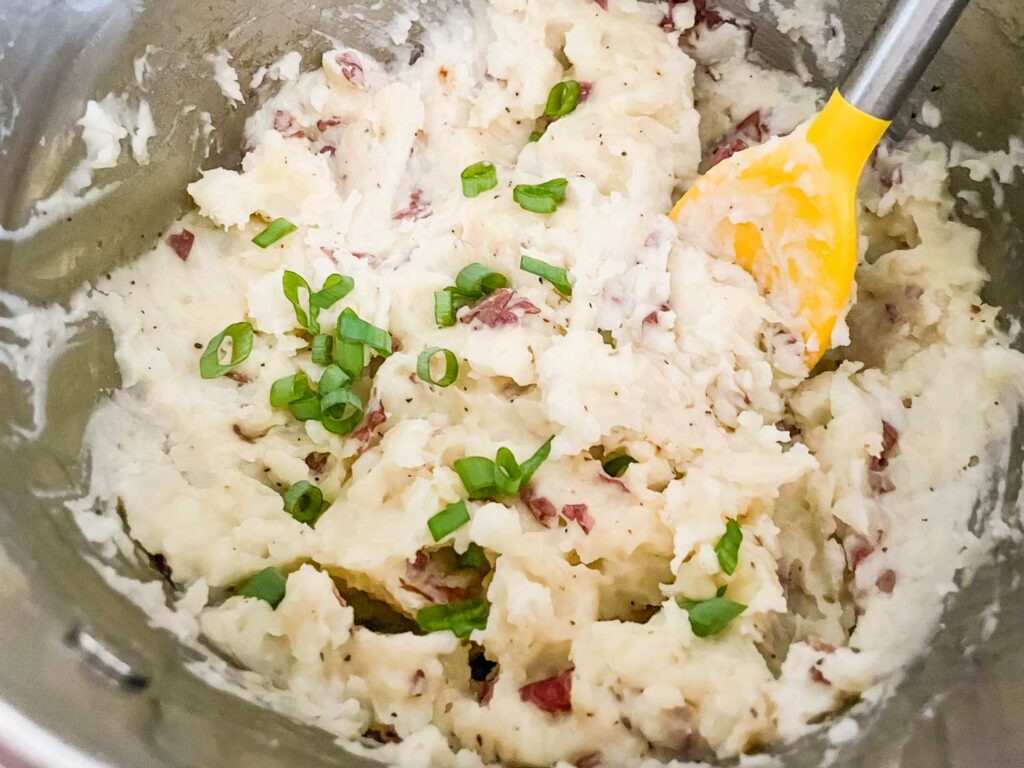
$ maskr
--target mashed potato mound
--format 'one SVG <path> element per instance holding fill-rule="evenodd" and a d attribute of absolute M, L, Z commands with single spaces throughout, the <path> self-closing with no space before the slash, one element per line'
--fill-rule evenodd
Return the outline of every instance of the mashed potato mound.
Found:
<path fill-rule="evenodd" d="M 862 186 L 865 255 L 845 345 L 807 379 L 800 344 L 743 269 L 698 250 L 665 215 L 702 163 L 793 128 L 813 112 L 819 93 L 746 61 L 743 30 L 718 14 L 625 0 L 493 0 L 429 33 L 424 54 L 412 64 L 386 67 L 359 50 L 328 50 L 319 68 L 285 84 L 250 120 L 241 170 L 209 169 L 188 189 L 197 206 L 153 252 L 96 284 L 88 299 L 114 330 L 124 387 L 96 411 L 89 432 L 95 487 L 121 503 L 133 539 L 166 562 L 175 586 L 211 588 L 198 622 L 210 642 L 284 691 L 283 709 L 349 740 L 383 743 L 374 754 L 402 764 L 467 767 L 497 760 L 533 765 L 633 765 L 644 759 L 729 757 L 798 735 L 898 669 L 925 648 L 957 573 L 985 555 L 988 539 L 968 525 L 974 503 L 998 469 L 1015 419 L 1024 366 L 977 295 L 986 277 L 977 260 L 978 232 L 952 219 L 945 148 L 925 138 L 882 147 Z M 393 351 L 363 349 L 365 368 L 351 387 L 364 413 L 345 435 L 270 404 L 271 383 L 302 370 L 315 385 L 325 368 L 311 360 L 312 338 L 282 288 L 288 270 L 319 291 L 332 274 L 352 278 L 353 290 L 318 313 L 326 337 L 346 310 L 391 335 Z M 554 438 L 529 482 L 470 498 L 457 461 L 511 453 L 521 464 Z M 508 286 L 468 299 L 449 326 L 435 321 L 435 298 L 474 262 L 505 277 Z M 199 361 L 212 337 L 239 321 L 252 324 L 252 352 L 225 375 L 203 379 Z M 512 188 L 566 178 L 565 195 L 552 214 L 517 205 Z M 454 384 L 438 387 L 417 375 L 419 355 L 431 346 L 450 350 L 459 368 Z M 282 493 L 308 482 L 324 495 L 324 513 L 312 523 L 289 514 Z M 459 173 L 482 160 L 493 164 L 498 184 L 472 198 L 464 195 Z M 579 83 L 576 107 L 562 117 L 542 119 L 553 86 Z M 571 296 L 519 266 L 523 254 L 567 271 Z M 469 519 L 434 539 L 435 514 L 461 502 Z M 251 240 L 279 217 L 297 228 L 264 249 Z M 446 603 L 473 615 L 438 626 L 427 619 Z M 283 600 L 246 580 L 286 577 Z M 296 301 L 308 322 L 309 298 L 300 290 Z"/>

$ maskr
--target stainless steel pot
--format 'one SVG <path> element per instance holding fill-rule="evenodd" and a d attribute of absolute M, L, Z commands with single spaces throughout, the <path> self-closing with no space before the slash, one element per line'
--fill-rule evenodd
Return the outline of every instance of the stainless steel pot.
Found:
<path fill-rule="evenodd" d="M 196 656 L 162 631 L 149 627 L 139 609 L 106 585 L 84 557 L 91 549 L 62 506 L 84 490 L 80 443 L 89 410 L 118 381 L 109 333 L 88 321 L 78 331 L 78 344 L 58 361 L 48 399 L 49 424 L 36 441 L 20 439 L 15 429 L 32 421 L 24 386 L 0 367 L 0 764 L 12 767 L 96 765 L 167 767 L 357 766 L 367 763 L 341 752 L 329 737 L 208 686 L 185 669 Z M 151 44 L 159 67 L 147 80 L 148 97 L 161 128 L 152 164 L 142 169 L 128 162 L 97 177 L 98 183 L 123 182 L 102 200 L 24 240 L 0 239 L 0 288 L 39 303 L 64 301 L 85 281 L 143 252 L 188 204 L 183 189 L 198 167 L 237 163 L 242 122 L 251 104 L 231 113 L 213 83 L 203 55 L 226 41 L 245 80 L 256 67 L 298 44 L 311 66 L 332 35 L 386 57 L 409 56 L 412 46 L 389 51 L 372 44 L 402 4 L 391 0 L 336 0 L 321 7 L 282 0 L 0 0 L 0 225 L 11 231 L 27 222 L 33 202 L 54 190 L 82 152 L 73 127 L 88 98 L 126 89 L 141 96 L 132 74 L 133 59 Z M 1015 580 L 1024 558 L 1010 547 L 950 604 L 930 654 L 912 669 L 894 697 L 859 717 L 863 735 L 833 751 L 834 766 L 1008 767 L 1024 765 L 1024 591 Z M 1019 0 L 975 0 L 897 122 L 897 131 L 906 130 L 925 97 L 940 107 L 945 120 L 936 135 L 995 151 L 1021 130 L 1024 113 L 1024 4 Z M 986 299 L 1019 318 L 1024 308 L 1024 182 L 1006 188 L 1005 206 L 974 222 L 984 231 L 983 260 L 992 276 Z M 857 50 L 879 9 L 880 0 L 835 0 L 851 50 Z M 797 50 L 816 72 L 808 52 L 760 22 L 753 45 L 771 64 L 790 69 Z M 786 766 L 816 766 L 831 745 L 820 733 L 779 752 Z M 1007 466 L 1006 515 L 1020 492 L 1021 442 L 1019 436 Z M 193 137 L 199 109 L 209 111 L 218 127 L 209 158 Z M 980 612 L 998 594 L 1002 607 L 997 631 L 986 640 Z M 156 578 L 143 559 L 120 559 L 119 571 L 146 579 Z M 991 188 L 957 174 L 956 187 L 976 189 L 991 203 Z M 421 5 L 424 15 L 443 15 L 443 5 Z M 722 4 L 758 19 L 741 1 Z M 197 111 L 181 113 L 184 103 L 197 104 Z"/>

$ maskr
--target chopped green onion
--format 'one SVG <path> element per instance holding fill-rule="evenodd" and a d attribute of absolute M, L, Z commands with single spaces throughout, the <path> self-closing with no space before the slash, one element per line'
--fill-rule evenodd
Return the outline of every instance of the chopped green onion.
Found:
<path fill-rule="evenodd" d="M 311 335 L 320 334 L 319 314 L 322 309 L 327 309 L 351 292 L 354 286 L 353 278 L 334 273 L 327 277 L 320 291 L 313 292 L 308 283 L 302 276 L 287 269 L 282 276 L 282 285 L 285 296 L 292 306 L 299 324 Z M 299 295 L 299 290 L 305 290 L 308 296 L 309 313 L 303 308 Z"/>
<path fill-rule="evenodd" d="M 456 278 L 455 285 L 457 292 L 468 298 L 480 298 L 508 285 L 507 277 L 479 263 L 472 263 L 460 270 Z"/>
<path fill-rule="evenodd" d="M 618 478 L 622 476 L 630 464 L 637 463 L 636 459 L 625 453 L 621 453 L 607 458 L 603 461 L 602 466 L 605 473 L 611 477 Z"/>
<path fill-rule="evenodd" d="M 333 356 L 333 336 L 326 334 L 316 334 L 313 339 L 311 350 L 312 362 L 318 365 L 326 365 L 330 364 Z"/>
<path fill-rule="evenodd" d="M 603 343 L 615 349 L 618 346 L 614 335 L 612 331 L 607 329 L 598 329 L 598 332 L 602 339 Z"/>
<path fill-rule="evenodd" d="M 530 133 L 528 138 L 528 142 L 534 142 L 538 141 L 544 135 L 544 131 L 540 130 L 535 130 Z"/>
<path fill-rule="evenodd" d="M 416 615 L 416 620 L 422 630 L 428 632 L 451 630 L 457 637 L 464 638 L 469 636 L 473 630 L 486 628 L 489 611 L 489 605 L 483 600 L 473 598 L 442 604 L 430 605 L 419 610 Z"/>
<path fill-rule="evenodd" d="M 326 509 L 321 490 L 316 486 L 306 481 L 299 481 L 290 487 L 283 495 L 284 506 L 286 511 L 297 521 L 305 524 L 312 528 Z"/>
<path fill-rule="evenodd" d="M 544 112 L 545 117 L 557 119 L 572 113 L 578 105 L 580 90 L 580 82 L 573 80 L 568 80 L 556 84 L 549 93 Z"/>
<path fill-rule="evenodd" d="M 557 267 L 543 261 L 523 254 L 521 258 L 520 267 L 523 271 L 536 275 L 552 284 L 561 295 L 569 297 L 572 295 L 572 287 L 568 279 L 567 271 L 563 268 Z"/>
<path fill-rule="evenodd" d="M 262 600 L 268 603 L 275 609 L 283 599 L 286 592 L 286 580 L 282 573 L 275 567 L 268 567 L 251 576 L 239 585 L 236 592 L 239 596 L 255 598 Z"/>
<path fill-rule="evenodd" d="M 350 277 L 332 273 L 325 280 L 321 289 L 310 296 L 310 302 L 311 308 L 328 309 L 351 292 L 354 287 L 354 280 Z"/>
<path fill-rule="evenodd" d="M 715 546 L 715 550 L 719 564 L 723 572 L 730 576 L 734 573 L 738 563 L 738 553 L 743 537 L 742 531 L 735 519 L 729 519 L 726 524 L 726 531 Z"/>
<path fill-rule="evenodd" d="M 470 521 L 470 516 L 464 501 L 459 501 L 448 505 L 443 509 L 429 518 L 427 524 L 434 541 L 438 542 Z"/>
<path fill-rule="evenodd" d="M 322 395 L 320 400 L 321 420 L 324 427 L 330 432 L 343 435 L 352 432 L 362 419 L 364 410 L 362 401 L 356 394 L 347 389 L 339 388 Z"/>
<path fill-rule="evenodd" d="M 472 198 L 497 186 L 498 182 L 497 173 L 494 164 L 488 161 L 481 161 L 465 168 L 461 173 L 462 190 L 465 197 Z"/>
<path fill-rule="evenodd" d="M 536 471 L 545 460 L 549 457 L 554 436 L 552 436 L 529 458 L 520 465 L 521 474 L 520 479 L 520 487 L 527 485 Z"/>
<path fill-rule="evenodd" d="M 291 413 L 294 418 L 300 421 L 319 421 L 321 418 L 321 412 L 320 397 L 315 393 L 311 393 L 295 401 L 291 402 L 288 406 Z"/>
<path fill-rule="evenodd" d="M 449 349 L 438 347 L 429 347 L 419 354 L 417 361 L 417 374 L 420 379 L 436 386 L 447 387 L 456 381 L 459 371 L 459 365 L 455 354 Z M 430 372 L 432 359 L 439 353 L 443 355 L 445 366 L 443 377 L 435 379 Z"/>
<path fill-rule="evenodd" d="M 529 459 L 519 464 L 510 450 L 503 447 L 498 450 L 496 460 L 478 456 L 472 456 L 457 460 L 454 464 L 454 469 L 461 479 L 470 499 L 475 500 L 494 498 L 498 496 L 513 496 L 529 483 L 533 475 L 550 454 L 553 437 L 548 439 Z"/>
<path fill-rule="evenodd" d="M 352 381 L 351 377 L 337 365 L 333 364 L 325 368 L 321 376 L 318 387 L 321 397 L 326 394 L 340 388 L 348 387 Z"/>
<path fill-rule="evenodd" d="M 363 320 L 350 308 L 346 308 L 339 317 L 338 324 L 338 336 L 342 341 L 367 345 L 385 357 L 392 353 L 392 342 L 391 335 L 386 331 Z"/>
<path fill-rule="evenodd" d="M 476 298 L 481 296 L 468 296 L 464 294 L 455 287 L 449 287 L 443 290 L 434 292 L 434 310 L 435 320 L 439 327 L 449 327 L 455 324 L 457 311 L 464 306 L 472 304 Z"/>
<path fill-rule="evenodd" d="M 365 348 L 363 344 L 341 341 L 337 341 L 334 345 L 334 361 L 353 381 L 361 377 L 365 364 Z"/>
<path fill-rule="evenodd" d="M 272 407 L 284 407 L 312 393 L 308 378 L 304 372 L 299 371 L 294 374 L 274 381 L 271 388 L 269 400 Z"/>
<path fill-rule="evenodd" d="M 310 295 L 311 290 L 306 280 L 300 275 L 287 269 L 282 276 L 282 284 L 284 295 L 292 306 L 297 320 L 302 327 L 312 334 L 318 334 L 320 329 L 319 324 L 314 317 L 303 308 L 299 296 L 299 290 L 303 289 Z"/>
<path fill-rule="evenodd" d="M 484 571 L 489 570 L 490 564 L 483 549 L 474 542 L 470 542 L 465 552 L 457 555 L 456 564 L 457 568 L 462 569 L 469 569 L 479 571 Z"/>
<path fill-rule="evenodd" d="M 276 218 L 262 231 L 252 239 L 253 243 L 262 248 L 266 248 L 275 243 L 298 228 L 285 218 Z"/>
<path fill-rule="evenodd" d="M 454 325 L 456 319 L 452 292 L 448 290 L 434 291 L 434 313 L 435 321 L 439 327 L 450 327 Z"/>
<path fill-rule="evenodd" d="M 455 461 L 453 466 L 460 478 L 471 500 L 475 500 L 491 498 L 497 495 L 498 489 L 496 482 L 495 463 L 486 457 L 470 456 Z"/>
<path fill-rule="evenodd" d="M 699 601 L 682 599 L 677 602 L 688 614 L 693 633 L 699 637 L 706 637 L 722 631 L 730 622 L 744 611 L 747 606 L 727 599 L 719 594 L 712 598 Z"/>
<path fill-rule="evenodd" d="M 505 447 L 500 447 L 497 452 L 495 460 L 495 481 L 499 491 L 504 495 L 512 496 L 518 493 L 522 471 L 511 450 Z"/>
<path fill-rule="evenodd" d="M 567 180 L 563 178 L 549 180 L 539 185 L 516 185 L 513 189 L 513 199 L 525 210 L 537 213 L 552 213 L 557 209 L 557 205 L 565 200 L 567 184 Z"/>
<path fill-rule="evenodd" d="M 247 359 L 252 350 L 254 334 L 252 326 L 249 322 L 238 322 L 228 326 L 210 341 L 200 359 L 200 374 L 203 379 L 217 378 L 223 375 L 242 362 Z M 227 362 L 221 362 L 221 348 L 226 338 L 231 339 L 231 350 L 230 357 Z"/>

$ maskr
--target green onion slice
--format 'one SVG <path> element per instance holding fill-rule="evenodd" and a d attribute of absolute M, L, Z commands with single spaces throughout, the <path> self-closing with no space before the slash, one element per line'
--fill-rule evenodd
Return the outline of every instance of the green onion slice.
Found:
<path fill-rule="evenodd" d="M 465 502 L 460 500 L 447 506 L 443 509 L 429 518 L 427 524 L 434 541 L 438 542 L 470 521 L 470 516 Z"/>
<path fill-rule="evenodd" d="M 326 509 L 321 490 L 316 486 L 306 481 L 299 481 L 290 487 L 283 495 L 284 506 L 286 511 L 297 521 L 305 524 L 312 528 Z"/>
<path fill-rule="evenodd" d="M 457 460 L 454 464 L 454 469 L 459 476 L 471 500 L 494 498 L 498 496 L 513 496 L 529 483 L 533 475 L 550 454 L 553 437 L 551 437 L 527 460 L 519 464 L 510 450 L 504 447 L 499 449 L 494 461 L 485 457 L 472 456 Z"/>
<path fill-rule="evenodd" d="M 211 379 L 220 377 L 248 358 L 252 350 L 254 334 L 252 325 L 248 322 L 238 322 L 228 326 L 211 340 L 208 344 L 200 359 L 200 374 L 203 379 Z M 225 339 L 231 339 L 231 348 L 230 357 L 226 362 L 222 362 L 221 349 Z"/>
<path fill-rule="evenodd" d="M 442 290 L 434 292 L 434 313 L 435 321 L 439 327 L 450 327 L 454 325 L 456 320 L 456 313 L 454 305 L 453 296 L 451 290 Z"/>
<path fill-rule="evenodd" d="M 630 464 L 637 463 L 637 460 L 628 454 L 624 453 L 620 453 L 606 458 L 602 463 L 602 467 L 605 473 L 611 477 L 618 478 L 622 476 Z"/>
<path fill-rule="evenodd" d="M 483 549 L 474 542 L 470 542 L 465 552 L 457 555 L 456 562 L 457 568 L 484 571 L 489 570 L 490 564 Z"/>
<path fill-rule="evenodd" d="M 489 294 L 498 289 L 506 287 L 508 283 L 507 277 L 479 263 L 472 263 L 460 270 L 456 278 L 455 285 L 458 293 L 467 298 L 478 298 Z"/>
<path fill-rule="evenodd" d="M 497 452 L 495 462 L 495 482 L 501 495 L 511 496 L 517 494 L 521 485 L 522 470 L 510 449 L 503 446 Z"/>
<path fill-rule="evenodd" d="M 321 418 L 321 411 L 320 398 L 317 393 L 312 392 L 288 404 L 289 409 L 293 417 L 300 421 L 319 421 Z"/>
<path fill-rule="evenodd" d="M 469 636 L 473 630 L 486 628 L 489 611 L 489 604 L 480 599 L 471 598 L 443 604 L 431 605 L 420 609 L 416 615 L 416 620 L 422 630 L 428 632 L 451 630 L 457 637 L 464 638 Z"/>
<path fill-rule="evenodd" d="M 342 435 L 351 433 L 363 418 L 363 404 L 359 397 L 348 389 L 339 388 L 322 395 L 320 400 L 321 420 L 324 427 L 332 433 Z"/>
<path fill-rule="evenodd" d="M 280 240 L 298 228 L 285 218 L 276 218 L 262 231 L 252 239 L 253 243 L 262 248 L 266 248 Z"/>
<path fill-rule="evenodd" d="M 525 210 L 537 213 L 552 213 L 557 209 L 557 205 L 565 200 L 568 179 L 560 178 L 550 180 L 539 185 L 516 185 L 513 189 L 513 199 Z"/>
<path fill-rule="evenodd" d="M 350 277 L 332 273 L 325 280 L 321 289 L 310 296 L 311 309 L 327 309 L 346 296 L 354 289 L 354 280 Z"/>
<path fill-rule="evenodd" d="M 498 182 L 497 173 L 494 164 L 488 161 L 481 161 L 465 168 L 460 175 L 464 197 L 472 198 L 497 186 Z"/>
<path fill-rule="evenodd" d="M 318 365 L 329 365 L 333 358 L 333 337 L 328 334 L 316 334 L 313 338 L 311 352 L 312 362 Z"/>
<path fill-rule="evenodd" d="M 271 388 L 269 400 L 272 407 L 284 407 L 312 393 L 308 378 L 304 372 L 299 371 L 290 376 L 284 377 L 273 382 Z"/>
<path fill-rule="evenodd" d="M 687 612 L 693 633 L 699 637 L 706 637 L 722 631 L 729 623 L 743 612 L 747 606 L 727 599 L 720 595 L 706 600 L 697 601 L 682 599 L 677 602 Z"/>
<path fill-rule="evenodd" d="M 352 278 L 335 273 L 327 277 L 320 291 L 313 292 L 308 283 L 302 276 L 287 269 L 282 275 L 282 285 L 285 296 L 292 306 L 299 324 L 312 335 L 320 334 L 319 314 L 322 309 L 327 309 L 350 293 L 355 286 Z M 299 294 L 299 290 L 305 290 L 308 296 L 309 312 L 303 308 Z"/>
<path fill-rule="evenodd" d="M 386 331 L 363 320 L 350 308 L 346 308 L 339 317 L 338 324 L 338 336 L 342 341 L 369 346 L 383 356 L 389 356 L 392 351 L 392 342 L 391 335 Z"/>
<path fill-rule="evenodd" d="M 735 572 L 738 562 L 738 553 L 743 536 L 742 530 L 736 520 L 730 518 L 726 524 L 726 531 L 715 546 L 715 550 L 720 567 L 725 574 L 731 575 Z"/>
<path fill-rule="evenodd" d="M 455 471 L 459 476 L 471 500 L 476 500 L 492 498 L 498 494 L 498 488 L 496 478 L 495 463 L 486 457 L 470 456 L 455 461 L 453 466 Z"/>
<path fill-rule="evenodd" d="M 471 296 L 465 295 L 455 287 L 449 287 L 443 290 L 434 292 L 434 314 L 436 323 L 440 327 L 449 327 L 455 324 L 457 311 L 464 306 L 468 306 L 483 295 Z"/>
<path fill-rule="evenodd" d="M 520 487 L 527 485 L 534 474 L 544 461 L 549 457 L 554 436 L 552 436 L 529 458 L 520 465 L 521 474 L 520 477 Z"/>
<path fill-rule="evenodd" d="M 365 364 L 365 348 L 363 344 L 341 341 L 337 341 L 334 345 L 334 361 L 353 381 L 361 377 Z"/>
<path fill-rule="evenodd" d="M 458 361 L 454 353 L 449 349 L 438 347 L 430 347 L 422 351 L 417 359 L 416 371 L 419 378 L 427 383 L 446 388 L 456 381 L 459 371 Z M 445 364 L 444 374 L 439 378 L 435 379 L 431 372 L 431 363 L 434 357 L 439 353 L 443 356 Z"/>
<path fill-rule="evenodd" d="M 301 326 L 311 334 L 318 334 L 320 330 L 319 324 L 311 311 L 307 314 L 300 300 L 299 291 L 304 290 L 311 295 L 311 290 L 306 280 L 300 275 L 287 269 L 282 276 L 282 284 L 284 295 L 292 306 L 297 320 Z"/>
<path fill-rule="evenodd" d="M 322 372 L 318 387 L 321 397 L 337 389 L 348 387 L 352 381 L 348 374 L 337 365 L 331 364 Z"/>
<path fill-rule="evenodd" d="M 283 599 L 286 592 L 286 580 L 283 574 L 275 567 L 268 567 L 248 578 L 239 585 L 236 592 L 240 596 L 260 599 L 270 604 L 275 609 Z"/>
<path fill-rule="evenodd" d="M 535 130 L 530 133 L 528 138 L 528 142 L 534 142 L 538 141 L 544 135 L 544 131 L 540 130 Z"/>
<path fill-rule="evenodd" d="M 578 105 L 580 90 L 579 82 L 574 80 L 567 80 L 553 86 L 548 96 L 544 112 L 545 117 L 557 119 L 572 113 Z"/>
<path fill-rule="evenodd" d="M 567 272 L 564 268 L 556 267 L 544 261 L 525 255 L 521 255 L 520 269 L 528 273 L 536 275 L 552 284 L 561 295 L 571 298 L 572 292 L 572 287 L 569 281 Z"/>

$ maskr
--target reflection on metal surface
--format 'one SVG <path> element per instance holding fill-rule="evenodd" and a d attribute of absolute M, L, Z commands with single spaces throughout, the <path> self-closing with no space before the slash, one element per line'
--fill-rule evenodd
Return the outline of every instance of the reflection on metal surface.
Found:
<path fill-rule="evenodd" d="M 74 627 L 67 635 L 65 641 L 68 646 L 80 651 L 87 663 L 109 681 L 126 692 L 137 692 L 149 687 L 150 677 L 137 670 L 88 631 L 80 627 Z"/>

